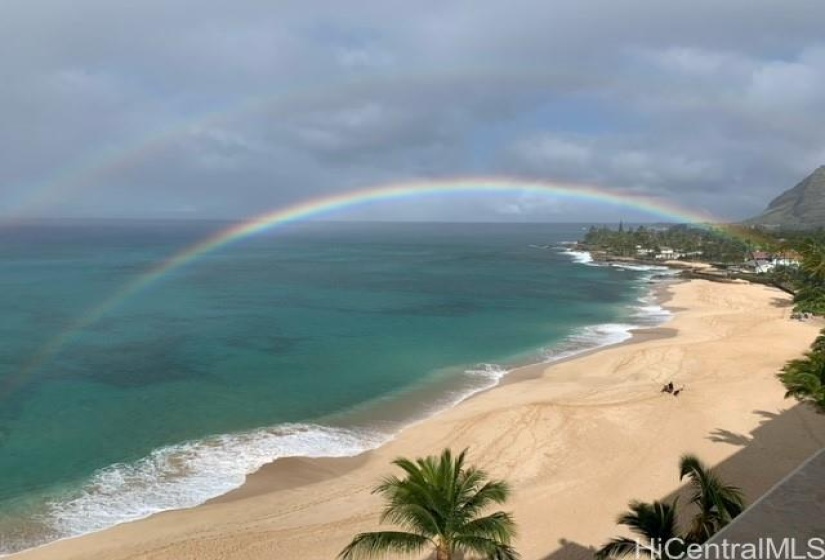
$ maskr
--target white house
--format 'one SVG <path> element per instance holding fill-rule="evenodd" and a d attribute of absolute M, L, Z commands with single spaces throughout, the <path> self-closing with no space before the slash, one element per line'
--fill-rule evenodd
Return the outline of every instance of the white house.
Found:
<path fill-rule="evenodd" d="M 763 259 L 752 259 L 745 262 L 744 265 L 747 269 L 753 270 L 754 273 L 765 273 L 769 272 L 774 269 L 775 266 L 771 260 Z"/>
<path fill-rule="evenodd" d="M 684 256 L 684 253 L 676 251 L 674 249 L 667 247 L 661 247 L 659 251 L 655 256 L 656 259 L 665 260 L 671 260 L 680 258 Z"/>

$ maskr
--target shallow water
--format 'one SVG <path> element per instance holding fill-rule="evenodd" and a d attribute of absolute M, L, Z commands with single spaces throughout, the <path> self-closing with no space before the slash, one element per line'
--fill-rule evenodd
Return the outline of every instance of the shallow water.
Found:
<path fill-rule="evenodd" d="M 579 238 L 583 229 L 576 225 L 380 224 L 309 224 L 271 232 L 216 251 L 162 279 L 84 329 L 64 337 L 68 343 L 42 363 L 32 361 L 84 313 L 153 264 L 224 226 L 218 223 L 138 222 L 118 224 L 32 226 L 5 233 L 1 241 L 0 302 L 4 311 L 0 335 L 0 550 L 10 551 L 66 536 L 91 531 L 166 509 L 191 506 L 239 485 L 246 473 L 281 455 L 350 455 L 379 444 L 406 422 L 496 383 L 512 365 L 568 356 L 580 350 L 627 339 L 629 327 L 661 321 L 661 309 L 643 300 L 651 271 L 592 266 L 584 255 L 571 255 L 559 243 Z"/>

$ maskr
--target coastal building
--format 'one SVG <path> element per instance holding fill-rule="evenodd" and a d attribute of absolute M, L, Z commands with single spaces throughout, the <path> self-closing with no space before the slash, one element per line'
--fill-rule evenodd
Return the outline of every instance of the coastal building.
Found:
<path fill-rule="evenodd" d="M 655 256 L 656 259 L 665 260 L 670 260 L 677 259 L 683 256 L 683 253 L 677 251 L 672 248 L 668 247 L 661 247 L 659 251 Z"/>
<path fill-rule="evenodd" d="M 770 258 L 774 266 L 791 266 L 796 267 L 800 265 L 802 258 L 798 252 L 792 250 L 775 254 Z"/>
<path fill-rule="evenodd" d="M 771 260 L 767 259 L 752 259 L 745 262 L 743 267 L 746 272 L 750 272 L 758 274 L 765 273 L 769 272 L 775 268 L 775 266 Z"/>
<path fill-rule="evenodd" d="M 785 257 L 781 257 L 775 256 L 770 262 L 775 266 L 790 266 L 797 267 L 800 265 L 800 261 L 796 259 Z"/>
<path fill-rule="evenodd" d="M 799 254 L 794 251 L 773 254 L 762 251 L 753 251 L 745 260 L 743 268 L 748 272 L 759 273 L 767 273 L 780 266 L 785 266 L 796 267 L 800 265 L 801 258 Z"/>

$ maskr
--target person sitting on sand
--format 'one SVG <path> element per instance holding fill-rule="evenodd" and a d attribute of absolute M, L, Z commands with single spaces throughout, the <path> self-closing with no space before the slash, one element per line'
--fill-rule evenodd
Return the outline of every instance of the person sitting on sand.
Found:
<path fill-rule="evenodd" d="M 661 392 L 673 393 L 674 387 L 672 381 L 667 384 L 663 386 Z"/>

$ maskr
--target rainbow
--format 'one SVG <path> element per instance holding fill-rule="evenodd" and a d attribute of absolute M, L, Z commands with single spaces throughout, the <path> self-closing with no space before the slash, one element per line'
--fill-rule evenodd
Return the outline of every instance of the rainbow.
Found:
<path fill-rule="evenodd" d="M 19 374 L 8 379 L 0 389 L 0 395 L 5 395 L 9 390 L 49 361 L 84 329 L 94 324 L 122 303 L 155 284 L 174 271 L 221 247 L 276 227 L 340 213 L 346 210 L 372 203 L 403 200 L 417 197 L 456 194 L 531 194 L 557 198 L 594 202 L 636 210 L 669 221 L 696 223 L 714 223 L 709 216 L 656 199 L 618 192 L 591 185 L 508 178 L 480 178 L 457 178 L 392 184 L 342 193 L 310 200 L 263 214 L 225 229 L 198 242 L 164 260 L 123 286 L 71 324 L 41 349 L 30 362 L 23 367 Z"/>
<path fill-rule="evenodd" d="M 409 92 L 416 88 L 438 85 L 467 85 L 484 78 L 493 70 L 498 79 L 510 83 L 523 82 L 535 87 L 552 87 L 560 76 L 530 68 L 520 69 L 491 69 L 480 67 L 463 69 L 459 74 L 452 69 L 442 74 L 435 73 L 395 76 L 389 81 L 382 75 L 368 75 L 323 85 L 312 83 L 277 94 L 254 95 L 231 101 L 201 113 L 183 118 L 157 128 L 149 134 L 126 141 L 121 145 L 91 153 L 66 166 L 54 168 L 46 177 L 27 186 L 26 195 L 16 202 L 9 202 L 4 214 L 8 217 L 0 217 L 0 226 L 11 227 L 26 222 L 56 203 L 86 190 L 102 184 L 105 179 L 114 177 L 136 167 L 141 163 L 200 130 L 229 125 L 235 119 L 253 115 L 261 115 L 280 118 L 320 107 L 339 107 L 342 100 L 370 99 L 374 93 Z M 584 80 L 562 75 L 563 83 L 583 89 L 591 88 L 603 80 L 597 77 Z"/>

